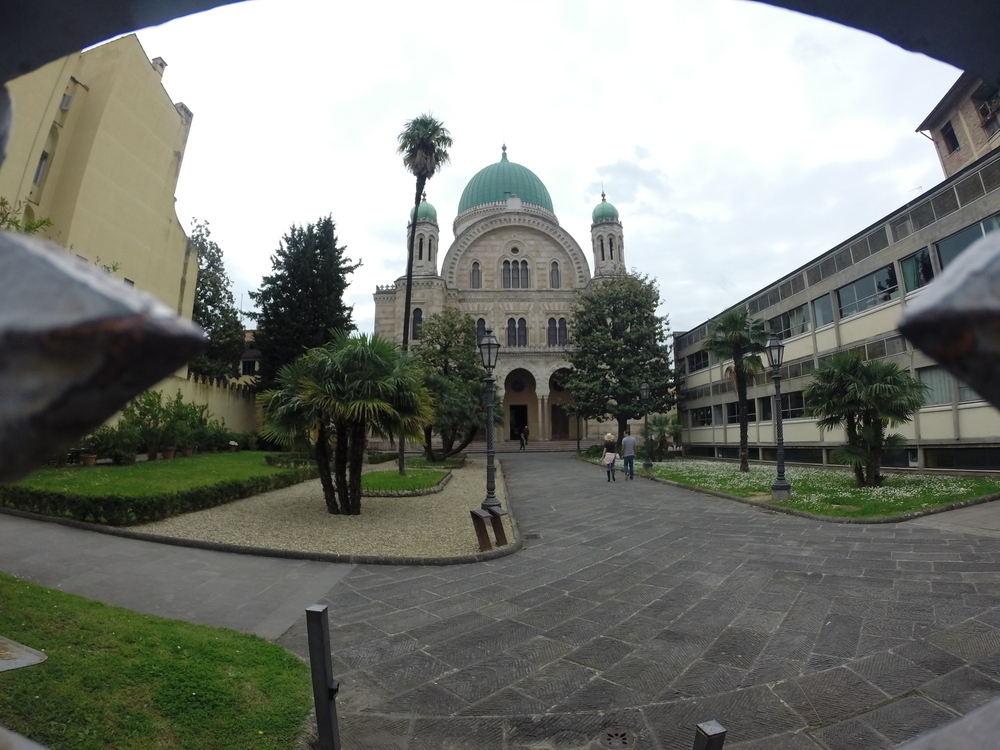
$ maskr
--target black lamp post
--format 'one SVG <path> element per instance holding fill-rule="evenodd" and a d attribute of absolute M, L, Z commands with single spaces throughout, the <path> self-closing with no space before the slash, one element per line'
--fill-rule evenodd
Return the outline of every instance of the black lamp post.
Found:
<path fill-rule="evenodd" d="M 776 436 L 776 455 L 777 477 L 772 486 L 772 502 L 787 502 L 791 495 L 791 486 L 785 477 L 783 435 L 781 393 L 780 386 L 781 377 L 780 370 L 783 357 L 784 345 L 777 336 L 772 335 L 765 348 L 765 352 L 769 363 L 772 369 L 775 388 Z"/>
<path fill-rule="evenodd" d="M 481 506 L 484 510 L 488 510 L 492 507 L 499 509 L 501 505 L 495 496 L 495 471 L 494 458 L 495 454 L 494 435 L 494 415 L 495 381 L 492 374 L 497 362 L 500 344 L 488 327 L 478 345 L 482 364 L 487 374 L 484 379 L 487 414 L 486 428 L 487 432 L 487 494 Z"/>
<path fill-rule="evenodd" d="M 643 382 L 640 386 L 640 396 L 644 410 L 644 454 L 643 469 L 648 472 L 652 467 L 652 462 L 650 458 L 649 443 L 648 439 L 649 435 L 648 426 L 648 408 L 647 404 L 650 393 L 650 387 L 647 382 Z"/>

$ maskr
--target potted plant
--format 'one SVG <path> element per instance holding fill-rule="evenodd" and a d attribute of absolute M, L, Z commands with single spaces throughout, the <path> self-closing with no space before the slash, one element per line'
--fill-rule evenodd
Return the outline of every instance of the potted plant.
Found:
<path fill-rule="evenodd" d="M 81 463 L 85 466 L 94 466 L 98 458 L 110 456 L 115 447 L 115 432 L 114 428 L 104 425 L 91 433 L 84 438 L 81 444 L 83 451 L 81 455 Z"/>

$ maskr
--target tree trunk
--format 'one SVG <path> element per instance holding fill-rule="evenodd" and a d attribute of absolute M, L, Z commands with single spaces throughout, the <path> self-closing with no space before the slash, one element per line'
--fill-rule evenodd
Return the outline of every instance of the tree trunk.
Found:
<path fill-rule="evenodd" d="M 735 374 L 737 389 L 738 400 L 737 404 L 740 440 L 739 447 L 740 472 L 749 472 L 748 455 L 748 419 L 746 374 L 738 369 Z"/>
<path fill-rule="evenodd" d="M 363 458 L 366 441 L 366 425 L 364 421 L 358 420 L 351 423 L 350 427 L 348 484 L 350 500 L 349 515 L 359 515 L 361 511 L 361 481 Z"/>
<path fill-rule="evenodd" d="M 422 176 L 417 176 L 414 209 L 414 215 L 409 227 L 406 272 L 406 284 L 404 300 L 404 310 L 402 340 L 402 350 L 405 354 L 408 350 L 410 327 L 413 271 L 415 236 L 415 227 L 421 200 L 421 195 L 425 186 L 426 178 Z M 400 476 L 405 476 L 405 441 L 401 435 L 398 458 L 398 468 Z"/>
<path fill-rule="evenodd" d="M 849 446 L 855 446 L 859 444 L 859 438 L 857 430 L 856 418 L 849 413 L 845 418 L 845 431 Z M 866 486 L 865 475 L 863 468 L 859 463 L 852 466 L 854 473 L 857 487 L 862 487 Z"/>
<path fill-rule="evenodd" d="M 436 461 L 432 445 L 433 428 L 430 424 L 424 428 L 424 442 L 423 444 L 425 457 L 430 461 Z"/>
<path fill-rule="evenodd" d="M 444 460 L 463 451 L 473 440 L 478 433 L 478 427 L 473 427 L 463 438 L 461 443 L 454 450 L 450 450 L 440 456 L 439 460 Z"/>
<path fill-rule="evenodd" d="M 627 416 L 618 416 L 616 419 L 618 426 L 618 430 L 617 445 L 621 445 L 623 439 L 628 426 L 628 422 L 629 420 Z"/>
<path fill-rule="evenodd" d="M 348 444 L 348 430 L 345 424 L 338 422 L 336 426 L 336 443 L 334 463 L 334 472 L 337 491 L 340 501 L 342 513 L 349 514 L 350 510 L 347 476 Z"/>
<path fill-rule="evenodd" d="M 329 435 L 326 426 L 321 423 L 318 428 L 315 456 L 322 488 L 327 509 L 330 514 L 340 514 L 340 509 L 337 502 L 331 470 L 331 461 Z"/>

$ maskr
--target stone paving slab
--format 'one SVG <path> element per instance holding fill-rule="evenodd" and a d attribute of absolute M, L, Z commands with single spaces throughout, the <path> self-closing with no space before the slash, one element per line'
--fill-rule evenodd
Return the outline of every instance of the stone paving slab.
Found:
<path fill-rule="evenodd" d="M 440 747 L 552 750 L 596 749 L 612 718 L 634 734 L 637 748 L 680 750 L 692 746 L 695 723 L 715 718 L 729 730 L 726 746 L 738 750 L 834 750 L 891 748 L 1000 695 L 1000 538 L 964 527 L 914 523 L 849 527 L 770 513 L 680 489 L 637 480 L 611 485 L 568 457 L 524 454 L 504 458 L 509 501 L 526 544 L 519 555 L 440 573 L 398 568 L 349 574 L 327 594 L 334 634 L 357 623 L 335 617 L 340 597 L 357 612 L 366 598 L 394 609 L 364 621 L 385 626 L 381 637 L 408 635 L 423 645 L 408 655 L 348 670 L 348 677 L 391 693 L 393 680 L 378 670 L 401 675 L 395 692 L 369 708 L 391 722 L 407 717 L 422 723 L 421 737 L 397 738 L 401 749 L 430 746 L 427 733 L 437 733 Z M 292 629 L 281 642 L 302 653 L 303 634 Z M 420 610 L 439 619 L 421 623 Z"/>

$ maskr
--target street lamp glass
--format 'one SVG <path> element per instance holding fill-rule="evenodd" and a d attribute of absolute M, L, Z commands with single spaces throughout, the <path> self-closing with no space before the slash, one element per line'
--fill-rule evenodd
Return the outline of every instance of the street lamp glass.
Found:
<path fill-rule="evenodd" d="M 784 346 L 780 339 L 776 336 L 772 335 L 765 348 L 766 357 L 771 368 L 776 368 L 780 367 L 782 363 Z"/>
<path fill-rule="evenodd" d="M 487 373 L 492 373 L 496 365 L 500 346 L 498 339 L 493 334 L 491 329 L 487 328 L 483 337 L 480 341 L 478 345 L 482 364 Z"/>
<path fill-rule="evenodd" d="M 644 382 L 640 385 L 640 396 L 642 401 L 644 402 L 648 400 L 650 392 L 650 387 L 648 383 Z"/>

